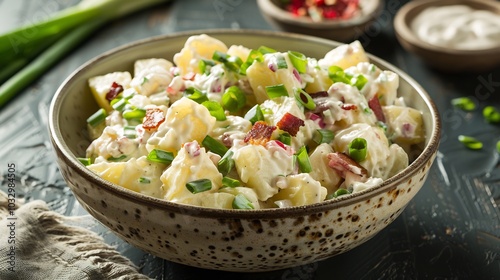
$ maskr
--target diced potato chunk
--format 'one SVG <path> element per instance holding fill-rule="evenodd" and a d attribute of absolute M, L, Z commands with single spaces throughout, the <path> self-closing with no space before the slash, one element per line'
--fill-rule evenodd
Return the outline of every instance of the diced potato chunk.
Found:
<path fill-rule="evenodd" d="M 109 112 L 112 111 L 112 107 L 110 106 L 109 102 L 106 98 L 107 93 L 109 92 L 111 87 L 114 82 L 121 85 L 124 89 L 128 87 L 131 81 L 131 74 L 128 72 L 113 72 L 108 74 L 99 76 L 92 77 L 88 81 L 89 86 L 92 93 L 99 106 Z"/>
<path fill-rule="evenodd" d="M 179 53 L 175 54 L 173 59 L 174 63 L 178 66 L 182 74 L 185 74 L 191 72 L 200 73 L 198 66 L 199 61 L 202 59 L 211 59 L 215 51 L 218 51 L 226 53 L 228 49 L 226 45 L 222 42 L 216 39 L 205 34 L 194 36 L 189 37 L 185 44 L 183 48 Z"/>
<path fill-rule="evenodd" d="M 326 69 L 333 65 L 341 67 L 343 69 L 347 69 L 348 67 L 355 66 L 361 62 L 368 62 L 369 59 L 363 47 L 359 41 L 354 41 L 353 43 L 347 44 L 342 45 L 330 51 L 326 54 L 324 58 L 319 60 L 318 63 L 320 66 Z"/>
<path fill-rule="evenodd" d="M 407 144 L 417 144 L 425 140 L 425 132 L 421 113 L 419 110 L 409 107 L 405 107 L 393 105 L 389 106 L 383 106 L 383 110 L 388 127 L 388 133 L 390 136 L 391 140 L 403 146 Z"/>

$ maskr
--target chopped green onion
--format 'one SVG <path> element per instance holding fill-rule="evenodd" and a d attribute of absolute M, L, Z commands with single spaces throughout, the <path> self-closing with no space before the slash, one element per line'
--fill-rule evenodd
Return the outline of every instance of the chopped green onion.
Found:
<path fill-rule="evenodd" d="M 191 193 L 195 194 L 207 191 L 212 189 L 212 182 L 208 179 L 200 179 L 196 180 L 186 183 L 186 187 Z"/>
<path fill-rule="evenodd" d="M 500 141 L 497 141 L 496 146 L 496 150 L 499 154 L 500 152 Z"/>
<path fill-rule="evenodd" d="M 222 121 L 226 120 L 226 116 L 223 108 L 221 104 L 215 101 L 211 100 L 207 101 L 205 101 L 201 104 L 204 106 L 208 109 L 211 115 L 216 118 L 217 121 Z"/>
<path fill-rule="evenodd" d="M 350 193 L 347 189 L 341 188 L 337 189 L 333 194 L 333 198 L 336 198 L 340 196 L 350 194 Z"/>
<path fill-rule="evenodd" d="M 345 73 L 341 67 L 337 66 L 330 66 L 328 69 L 328 74 L 330 79 L 334 82 L 339 82 L 349 84 L 351 84 L 351 82 L 349 78 L 347 78 Z"/>
<path fill-rule="evenodd" d="M 483 117 L 490 123 L 499 123 L 500 121 L 500 113 L 495 107 L 491 106 L 486 106 L 483 110 Z"/>
<path fill-rule="evenodd" d="M 232 87 L 227 88 L 222 96 L 221 102 L 224 109 L 229 111 L 232 112 L 239 110 L 245 106 L 246 102 L 246 98 L 245 94 L 239 87 L 235 86 L 230 86 Z"/>
<path fill-rule="evenodd" d="M 307 67 L 307 59 L 305 55 L 301 53 L 293 51 L 288 51 L 288 54 L 292 64 L 296 68 L 299 73 L 306 73 Z"/>
<path fill-rule="evenodd" d="M 222 157 L 225 155 L 228 150 L 229 149 L 220 142 L 212 137 L 208 135 L 202 140 L 202 146 L 206 148 L 212 152 L 217 154 L 221 156 Z"/>
<path fill-rule="evenodd" d="M 238 180 L 228 177 L 224 176 L 222 180 L 222 186 L 225 187 L 235 188 L 236 187 L 241 186 L 241 182 Z"/>
<path fill-rule="evenodd" d="M 291 145 L 292 136 L 288 133 L 284 132 L 286 133 L 282 133 L 278 136 L 278 140 L 284 144 L 289 145 Z"/>
<path fill-rule="evenodd" d="M 263 54 L 274 53 L 278 52 L 274 49 L 264 46 L 260 46 L 258 49 L 259 52 Z"/>
<path fill-rule="evenodd" d="M 296 154 L 297 162 L 301 173 L 308 173 L 312 171 L 312 167 L 310 162 L 306 146 L 302 146 Z"/>
<path fill-rule="evenodd" d="M 462 143 L 468 148 L 474 150 L 478 150 L 482 149 L 483 145 L 484 144 L 475 138 L 470 136 L 460 135 L 458 137 L 458 140 Z"/>
<path fill-rule="evenodd" d="M 263 59 L 263 55 L 260 51 L 256 50 L 251 50 L 245 62 L 241 65 L 240 70 L 240 74 L 245 75 L 246 75 L 246 70 L 252 65 L 254 61 L 263 62 L 264 58 Z"/>
<path fill-rule="evenodd" d="M 104 121 L 106 121 L 105 120 L 107 116 L 106 110 L 101 108 L 87 119 L 87 122 L 90 126 L 95 127 Z"/>
<path fill-rule="evenodd" d="M 360 74 L 353 78 L 354 81 L 351 80 L 351 84 L 355 86 L 360 90 L 365 86 L 368 81 L 366 77 Z"/>
<path fill-rule="evenodd" d="M 232 205 L 234 210 L 235 209 L 254 209 L 254 207 L 252 203 L 242 194 L 237 194 L 234 199 Z"/>
<path fill-rule="evenodd" d="M 245 114 L 244 119 L 248 120 L 253 124 L 258 121 L 260 121 L 264 120 L 264 116 L 259 104 L 258 106 L 258 104 L 253 107 Z"/>
<path fill-rule="evenodd" d="M 199 65 L 199 69 L 200 73 L 204 74 L 208 74 L 209 72 L 209 68 L 208 70 L 207 66 L 211 67 L 215 65 L 215 62 L 213 60 L 201 59 L 200 58 Z"/>
<path fill-rule="evenodd" d="M 146 113 L 146 110 L 144 109 L 139 108 L 135 108 L 132 110 L 125 110 L 122 114 L 123 118 L 128 119 L 126 120 L 135 119 L 141 119 L 141 120 L 145 117 Z"/>
<path fill-rule="evenodd" d="M 348 147 L 348 150 L 349 156 L 357 162 L 360 162 L 366 159 L 367 153 L 367 143 L 366 139 L 362 138 L 356 138 L 351 141 L 351 142 Z"/>
<path fill-rule="evenodd" d="M 225 176 L 231 172 L 235 164 L 235 163 L 232 157 L 233 157 L 233 151 L 229 150 L 225 153 L 219 161 L 217 165 L 218 171 Z"/>
<path fill-rule="evenodd" d="M 143 79 L 141 83 L 141 85 L 143 85 L 149 81 L 150 80 L 146 77 L 143 77 Z"/>
<path fill-rule="evenodd" d="M 184 96 L 185 96 L 194 101 L 200 104 L 201 104 L 206 101 L 208 101 L 208 97 L 204 93 L 199 90 L 192 87 L 187 87 L 184 92 Z"/>
<path fill-rule="evenodd" d="M 472 111 L 476 108 L 476 104 L 468 97 L 462 97 L 458 98 L 455 98 L 451 100 L 451 104 L 456 107 L 465 111 Z"/>
<path fill-rule="evenodd" d="M 289 96 L 288 92 L 284 84 L 277 84 L 279 85 L 266 86 L 265 89 L 266 92 L 270 99 L 274 98 L 284 96 Z"/>
<path fill-rule="evenodd" d="M 275 55 L 276 59 L 276 61 L 278 69 L 287 69 L 288 67 L 288 65 L 284 56 L 280 53 L 279 53 Z"/>
<path fill-rule="evenodd" d="M 316 103 L 315 105 L 314 101 L 310 95 L 302 89 L 298 88 L 295 88 L 294 90 L 294 94 L 297 101 L 305 107 L 306 109 L 313 110 L 316 108 Z"/>
<path fill-rule="evenodd" d="M 173 161 L 174 157 L 173 153 L 171 152 L 166 151 L 158 149 L 154 149 L 148 154 L 147 158 L 149 161 L 166 164 L 168 165 L 169 164 Z"/>
<path fill-rule="evenodd" d="M 231 56 L 225 53 L 219 51 L 215 51 L 212 57 L 215 61 L 218 61 L 222 63 L 230 70 L 235 72 L 239 72 L 240 67 L 243 63 L 243 61 L 237 56 Z"/>
<path fill-rule="evenodd" d="M 327 143 L 328 145 L 334 138 L 334 132 L 326 129 L 318 129 L 314 132 L 313 137 L 313 141 L 317 144 Z"/>
<path fill-rule="evenodd" d="M 381 121 L 377 121 L 376 124 L 376 125 L 384 130 L 384 132 L 387 132 L 388 127 L 387 124 Z"/>
<path fill-rule="evenodd" d="M 135 139 L 137 137 L 136 130 L 135 131 L 136 127 L 134 126 L 125 126 L 124 129 L 124 136 L 130 139 Z"/>
<path fill-rule="evenodd" d="M 85 166 L 87 166 L 92 164 L 92 159 L 90 158 L 76 158 Z"/>
<path fill-rule="evenodd" d="M 122 155 L 118 157 L 111 157 L 107 158 L 107 161 L 115 162 L 119 162 L 125 159 L 126 158 L 128 157 L 126 155 Z"/>
<path fill-rule="evenodd" d="M 139 179 L 139 183 L 147 184 L 151 183 L 151 180 L 148 178 L 144 177 L 140 177 Z"/>
<path fill-rule="evenodd" d="M 127 99 L 123 98 L 116 98 L 112 100 L 110 104 L 113 108 L 115 110 L 119 111 L 123 111 L 123 110 L 128 103 Z"/>

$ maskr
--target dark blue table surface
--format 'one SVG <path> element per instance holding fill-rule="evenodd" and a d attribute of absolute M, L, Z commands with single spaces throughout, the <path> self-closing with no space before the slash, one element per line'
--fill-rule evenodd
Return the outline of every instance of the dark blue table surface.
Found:
<path fill-rule="evenodd" d="M 388 61 L 405 71 L 426 89 L 437 105 L 442 119 L 443 133 L 438 156 L 425 185 L 397 220 L 365 244 L 347 253 L 313 264 L 268 273 L 246 274 L 204 270 L 170 262 L 153 256 L 129 245 L 111 233 L 91 216 L 87 216 L 78 223 L 96 232 L 141 268 L 141 272 L 155 279 L 197 279 L 209 277 L 220 279 L 417 279 L 500 279 L 500 177 L 499 156 L 495 146 L 500 137 L 500 126 L 484 122 L 481 109 L 489 104 L 500 109 L 500 68 L 484 73 L 450 74 L 442 73 L 429 68 L 418 58 L 404 51 L 395 38 L 392 22 L 396 9 L 408 1 L 386 0 L 386 7 L 381 16 L 359 39 L 369 52 Z M 24 201 L 39 199 L 45 200 L 53 211 L 70 216 L 88 215 L 75 199 L 59 173 L 48 137 L 47 122 L 49 104 L 56 89 L 68 75 L 84 62 L 110 49 L 135 40 L 180 31 L 219 28 L 248 29 L 273 29 L 260 14 L 255 1 L 231 0 L 177 0 L 115 21 L 96 33 L 0 110 L 0 190 L 6 190 L 7 163 L 16 163 L 19 180 L 17 191 Z M 0 0 L 1 33 L 17 26 L 45 18 L 54 12 L 75 3 L 77 0 Z M 479 107 L 474 112 L 464 112 L 451 107 L 451 99 L 465 96 L 472 98 Z M 473 135 L 485 144 L 481 151 L 468 150 L 456 139 L 461 134 Z"/>

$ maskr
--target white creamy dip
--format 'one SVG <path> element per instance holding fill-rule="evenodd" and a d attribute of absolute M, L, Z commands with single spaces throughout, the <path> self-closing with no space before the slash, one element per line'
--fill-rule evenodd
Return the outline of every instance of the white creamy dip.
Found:
<path fill-rule="evenodd" d="M 444 47 L 463 50 L 468 50 L 483 49 L 500 46 L 500 15 L 484 10 L 477 10 L 465 5 L 450 5 L 452 6 L 436 7 L 427 8 L 416 17 L 411 26 L 412 29 L 418 37 L 428 43 L 439 46 Z"/>

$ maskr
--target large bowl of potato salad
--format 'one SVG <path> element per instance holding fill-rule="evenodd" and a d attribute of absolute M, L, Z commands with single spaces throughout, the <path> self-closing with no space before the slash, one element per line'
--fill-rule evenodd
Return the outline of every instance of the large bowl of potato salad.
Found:
<path fill-rule="evenodd" d="M 358 41 L 345 44 L 309 36 L 268 31 L 205 30 L 156 37 L 131 43 L 98 56 L 80 67 L 60 86 L 51 104 L 49 129 L 61 172 L 76 197 L 88 212 L 123 239 L 141 249 L 171 261 L 202 268 L 232 271 L 269 271 L 315 262 L 347 251 L 367 241 L 395 219 L 423 185 L 437 152 L 440 132 L 439 113 L 426 91 L 403 71 L 367 53 Z"/>

